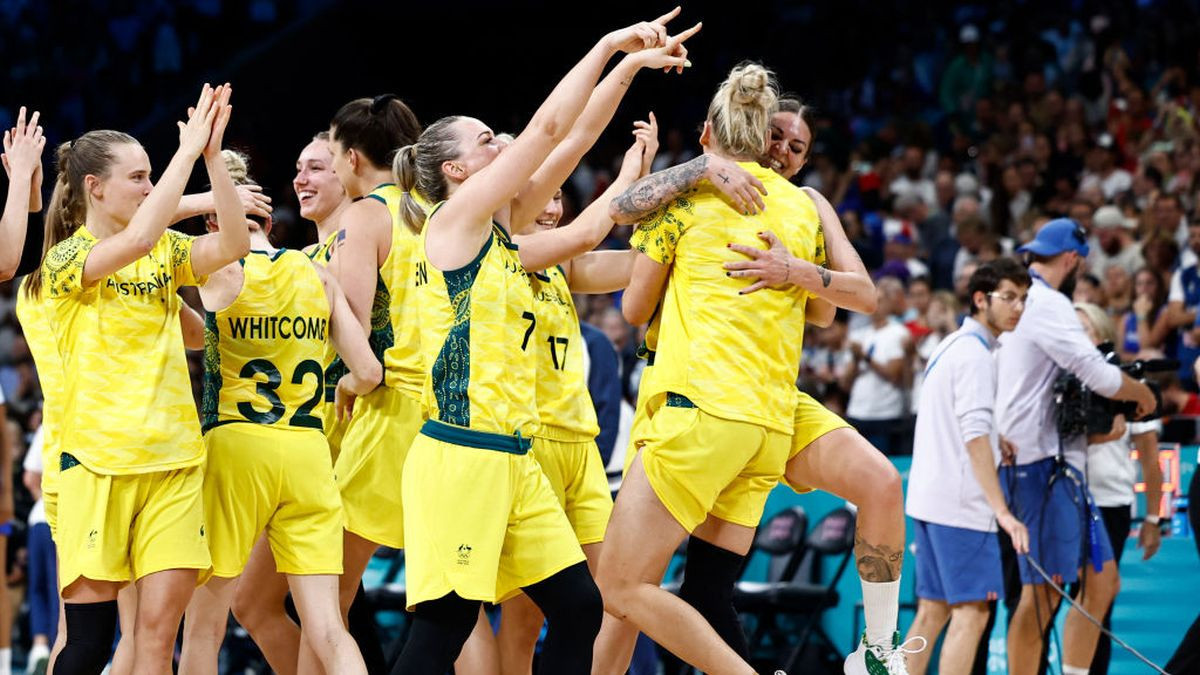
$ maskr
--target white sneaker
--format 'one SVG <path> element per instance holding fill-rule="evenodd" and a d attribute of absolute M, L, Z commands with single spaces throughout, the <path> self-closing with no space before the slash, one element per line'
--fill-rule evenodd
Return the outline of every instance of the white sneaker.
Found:
<path fill-rule="evenodd" d="M 928 646 L 924 637 L 915 636 L 901 644 L 900 634 L 895 632 L 890 645 L 869 644 L 864 633 L 856 651 L 847 657 L 844 664 L 844 675 L 907 675 L 906 655 L 922 652 Z M 920 647 L 910 648 L 906 645 L 918 639 Z"/>

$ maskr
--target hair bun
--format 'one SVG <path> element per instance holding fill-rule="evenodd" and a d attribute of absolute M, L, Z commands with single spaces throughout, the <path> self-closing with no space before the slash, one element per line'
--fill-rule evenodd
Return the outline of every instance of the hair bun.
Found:
<path fill-rule="evenodd" d="M 222 159 L 232 180 L 235 185 L 243 185 L 250 182 L 248 171 L 248 157 L 243 153 L 230 149 L 223 149 L 221 152 Z"/>
<path fill-rule="evenodd" d="M 387 93 L 375 97 L 372 101 L 370 107 L 370 112 L 373 114 L 379 114 L 383 112 L 390 101 L 394 100 L 398 100 L 398 96 L 391 93 Z"/>
<path fill-rule="evenodd" d="M 58 146 L 56 150 L 56 168 L 59 174 L 64 174 L 71 154 L 72 145 L 73 141 L 65 141 Z"/>
<path fill-rule="evenodd" d="M 742 105 L 752 104 L 762 100 L 770 88 L 771 81 L 770 74 L 765 68 L 757 64 L 746 64 L 735 69 L 730 77 L 732 87 L 731 96 L 734 103 Z"/>

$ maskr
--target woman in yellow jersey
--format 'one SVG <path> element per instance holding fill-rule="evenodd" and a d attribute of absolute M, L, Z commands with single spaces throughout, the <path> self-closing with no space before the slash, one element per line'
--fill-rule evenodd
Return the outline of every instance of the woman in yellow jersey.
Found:
<path fill-rule="evenodd" d="M 330 146 L 334 171 L 352 203 L 345 211 L 338 226 L 329 267 L 337 277 L 356 316 L 385 370 L 384 385 L 356 403 L 356 414 L 346 428 L 334 469 L 345 510 L 344 570 L 339 589 L 344 617 L 360 589 L 360 580 L 370 558 L 380 545 L 403 548 L 403 531 L 397 486 L 407 446 L 420 421 L 418 366 L 413 356 L 417 328 L 415 322 L 402 320 L 413 304 L 405 301 L 409 274 L 411 242 L 416 236 L 398 220 L 400 190 L 395 186 L 390 164 L 397 149 L 416 140 L 421 128 L 413 112 L 393 94 L 353 100 L 339 108 L 330 125 Z M 336 376 L 342 366 L 335 361 L 326 377 Z"/>
<path fill-rule="evenodd" d="M 732 257 L 727 241 L 750 244 L 765 227 L 777 231 L 794 255 L 815 259 L 819 223 L 815 206 L 808 196 L 756 162 L 766 151 L 770 117 L 777 107 L 777 90 L 772 75 L 758 64 L 743 64 L 734 69 L 713 98 L 701 138 L 705 152 L 735 160 L 764 184 L 766 208 L 756 217 L 736 210 L 716 189 L 704 187 L 658 212 L 636 230 L 632 243 L 646 255 L 638 257 L 622 309 L 630 322 L 643 323 L 653 313 L 668 277 L 656 363 L 641 381 L 657 410 L 634 443 L 639 448 L 617 499 L 597 576 L 610 614 L 632 622 L 685 661 L 710 673 L 753 673 L 751 668 L 694 608 L 657 586 L 672 554 L 682 539 L 714 515 L 720 524 L 713 528 L 713 543 L 729 550 L 747 551 L 768 494 L 781 475 L 789 452 L 796 399 L 795 380 L 800 358 L 798 342 L 777 337 L 796 333 L 803 324 L 805 292 L 795 290 L 743 296 L 719 263 Z"/>
<path fill-rule="evenodd" d="M 312 650 L 327 673 L 367 672 L 355 645 L 343 626 L 337 602 L 337 576 L 341 570 L 341 508 L 323 431 L 324 379 L 321 363 L 327 342 L 334 342 L 350 369 L 338 382 L 340 392 L 353 396 L 370 392 L 383 374 L 334 279 L 301 252 L 274 248 L 266 237 L 268 224 L 250 220 L 251 255 L 214 273 L 199 291 L 208 313 L 202 422 L 208 456 L 205 472 L 205 508 L 214 577 L 195 593 L 187 613 L 181 673 L 216 673 L 218 655 L 237 578 L 244 569 L 255 541 L 265 532 L 279 571 L 286 574 L 301 618 L 303 648 Z M 225 150 L 226 161 L 236 182 L 247 183 L 245 157 Z M 209 217 L 209 231 L 219 231 L 218 222 Z"/>
<path fill-rule="evenodd" d="M 866 638 L 851 658 L 856 673 L 869 657 L 887 664 L 889 652 L 895 649 L 899 572 L 902 561 L 904 533 L 901 480 L 894 466 L 846 422 L 801 391 L 796 411 L 793 443 L 783 481 L 799 493 L 819 488 L 847 499 L 858 506 L 857 532 L 860 538 L 856 546 L 867 621 Z M 769 231 L 761 235 L 769 250 L 736 244 L 731 247 L 751 259 L 725 263 L 732 276 L 757 280 L 741 292 L 754 292 L 763 287 L 796 284 L 813 294 L 806 310 L 807 322 L 824 326 L 830 323 L 835 306 L 865 313 L 874 312 L 876 295 L 867 271 L 846 236 L 835 210 L 817 191 L 804 188 L 818 205 L 824 236 L 822 242 L 830 270 L 826 270 L 790 255 Z M 780 110 L 773 115 L 768 153 L 761 162 L 789 180 L 797 174 L 806 162 L 813 137 L 804 106 L 796 99 L 781 99 Z M 708 155 L 655 175 L 614 201 L 612 211 L 619 222 L 635 222 L 677 197 L 680 189 L 695 187 L 692 177 L 700 174 L 696 164 L 709 161 Z M 703 580 L 702 588 L 682 589 L 680 594 L 711 620 L 728 643 L 744 649 L 745 642 L 729 598 L 720 598 L 710 590 L 715 586 L 725 587 L 708 575 L 690 575 Z M 696 530 L 689 546 L 688 566 L 696 566 L 698 560 L 720 560 L 728 574 L 719 575 L 722 582 L 737 576 L 742 556 L 731 557 L 705 542 L 705 524 Z M 747 179 L 738 168 L 717 164 L 713 157 L 707 172 L 717 171 L 741 184 Z M 639 408 L 638 417 L 644 417 L 644 408 Z M 746 200 L 746 209 L 756 208 Z"/>
<path fill-rule="evenodd" d="M 206 85 L 187 123 L 180 123 L 180 147 L 156 187 L 150 180 L 149 160 L 134 138 L 118 132 L 92 131 L 60 150 L 60 171 L 47 218 L 47 248 L 40 272 L 29 280 L 30 293 L 46 299 L 57 350 L 62 356 L 65 389 L 60 459 L 58 533 L 61 552 L 60 578 L 66 603 L 67 643 L 56 664 L 56 673 L 99 673 L 109 656 L 116 619 L 115 597 L 120 586 L 135 580 L 143 598 L 136 615 L 134 671 L 147 673 L 168 671 L 179 620 L 201 572 L 210 568 L 201 495 L 203 451 L 177 317 L 181 301 L 174 290 L 192 284 L 248 252 L 248 233 L 242 226 L 194 239 L 167 229 L 195 160 L 203 154 L 212 184 L 218 217 L 224 223 L 244 223 L 244 210 L 218 152 L 230 114 L 228 85 L 213 89 Z"/>
<path fill-rule="evenodd" d="M 683 67 L 685 54 L 680 43 L 700 27 L 666 40 L 664 22 L 674 13 L 654 23 L 641 24 L 609 34 L 570 72 L 535 114 L 528 127 L 502 154 L 489 128 L 472 118 L 446 118 L 428 128 L 416 146 L 402 149 L 400 184 L 442 204 L 431 213 L 418 248 L 416 295 L 422 328 L 422 350 L 429 373 L 423 397 L 431 416 L 410 448 L 403 479 L 408 601 L 415 613 L 411 634 L 394 673 L 441 673 L 451 665 L 477 619 L 480 601 L 499 602 L 523 590 L 536 602 L 550 621 L 541 672 L 582 673 L 590 671 L 591 646 L 601 615 L 600 600 L 571 527 L 535 460 L 528 454 L 530 433 L 538 426 L 534 394 L 537 368 L 531 341 L 537 322 L 529 274 L 576 255 L 581 227 L 527 235 L 518 247 L 508 233 L 512 202 L 576 121 L 606 62 L 617 51 L 636 52 L 622 67 Z M 406 219 L 413 224 L 419 216 L 406 207 Z M 643 149 L 634 154 L 639 169 Z"/>
<path fill-rule="evenodd" d="M 530 451 L 546 475 L 554 493 L 567 516 L 586 557 L 590 571 L 594 571 L 612 506 L 608 480 L 595 439 L 600 431 L 587 385 L 584 342 L 571 293 L 608 293 L 627 286 L 636 252 L 631 251 L 592 251 L 533 275 L 535 302 L 538 380 L 536 394 L 540 426 L 533 436 Z M 504 602 L 498 636 L 501 672 L 510 675 L 529 673 L 537 639 L 544 621 L 542 613 L 524 593 Z M 612 227 L 607 211 L 610 200 L 650 170 L 658 146 L 656 121 L 652 113 L 649 122 L 636 122 L 636 142 L 614 183 L 575 220 L 594 223 L 600 230 Z M 555 230 L 563 213 L 561 188 L 530 227 L 525 228 L 520 234 Z"/>
<path fill-rule="evenodd" d="M 236 619 L 258 645 L 274 671 L 280 675 L 292 675 L 296 670 L 301 635 L 300 628 L 285 611 L 285 600 L 289 590 L 286 575 L 278 573 L 268 538 L 262 537 L 255 545 L 237 586 L 231 608 Z M 318 241 L 304 250 L 315 263 L 326 267 L 332 254 L 331 248 L 341 216 L 351 203 L 333 170 L 328 131 L 321 131 L 303 148 L 297 160 L 293 188 L 298 200 L 301 217 L 314 222 Z M 337 379 L 326 377 L 323 425 L 332 455 L 336 458 L 346 420 L 337 418 L 335 398 Z M 335 374 L 330 368 L 337 353 L 331 344 L 327 344 L 322 366 L 327 376 Z"/>
<path fill-rule="evenodd" d="M 41 156 L 45 143 L 42 127 L 38 123 L 41 112 L 35 111 L 26 122 L 26 107 L 20 106 L 15 127 L 4 132 L 2 161 L 9 183 L 0 224 L 0 281 L 11 279 L 15 275 L 22 256 L 28 222 L 28 214 L 41 211 L 41 181 L 42 177 Z"/>

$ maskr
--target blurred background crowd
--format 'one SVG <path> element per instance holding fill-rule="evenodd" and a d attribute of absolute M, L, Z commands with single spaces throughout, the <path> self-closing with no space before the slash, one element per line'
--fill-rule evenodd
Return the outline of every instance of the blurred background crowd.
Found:
<path fill-rule="evenodd" d="M 565 222 L 607 187 L 626 142 L 626 121 L 654 109 L 662 127 L 657 170 L 693 158 L 707 94 L 733 62 L 751 57 L 776 70 L 783 85 L 814 108 L 812 153 L 798 182 L 818 188 L 836 206 L 850 239 L 876 277 L 880 301 L 875 316 L 839 316 L 831 328 L 807 330 L 800 386 L 857 424 L 878 447 L 891 454 L 911 452 L 912 424 L 926 359 L 965 313 L 965 282 L 978 263 L 1009 253 L 1054 217 L 1068 216 L 1084 228 L 1092 252 L 1074 297 L 1103 306 L 1118 327 L 1115 349 L 1126 358 L 1166 355 L 1180 360 L 1180 369 L 1168 383 L 1167 412 L 1197 414 L 1195 362 L 1200 352 L 1200 9 L 1195 2 L 1149 0 L 979 3 L 806 3 L 748 0 L 732 11 L 726 3 L 688 2 L 682 21 L 707 20 L 693 47 L 695 65 L 684 77 L 636 83 L 612 129 L 568 181 Z M 437 7 L 315 0 L 0 0 L 1 128 L 10 127 L 20 103 L 40 110 L 52 145 L 92 128 L 122 128 L 141 138 L 159 167 L 174 147 L 173 124 L 198 81 L 214 76 L 260 85 L 240 88 L 231 144 L 251 154 L 253 170 L 274 200 L 276 243 L 297 248 L 314 240 L 313 224 L 300 220 L 291 181 L 295 156 L 345 99 L 393 91 L 409 102 L 425 124 L 452 111 L 473 114 L 500 130 L 516 131 L 561 70 L 581 49 L 556 28 L 566 10 L 524 1 L 503 8 L 470 0 L 456 10 L 487 27 L 488 41 L 466 40 L 456 48 L 423 53 L 419 37 L 444 18 Z M 40 383 L 14 314 L 14 284 L 0 284 L 0 386 L 8 403 L 7 438 L 18 474 L 27 440 L 39 424 Z M 616 353 L 616 366 L 593 373 L 593 395 L 603 387 L 630 416 L 643 363 L 635 357 L 642 330 L 623 321 L 616 295 L 576 298 L 581 319 L 603 331 Z M 617 26 L 636 5 L 618 2 L 571 8 L 572 21 Z M 23 583 L 20 536 L 10 548 L 10 586 Z M 517 29 L 545 36 L 538 44 L 513 44 L 504 38 Z M 629 228 L 616 228 L 604 246 L 627 248 Z M 18 476 L 17 517 L 32 503 Z M 881 370 L 857 367 L 866 355 L 886 365 Z M 606 451 L 623 443 L 611 428 Z"/>

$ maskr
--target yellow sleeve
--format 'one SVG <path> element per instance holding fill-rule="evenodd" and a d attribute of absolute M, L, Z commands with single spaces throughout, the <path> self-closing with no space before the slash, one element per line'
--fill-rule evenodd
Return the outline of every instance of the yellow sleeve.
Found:
<path fill-rule="evenodd" d="M 173 274 L 176 281 L 176 286 L 195 286 L 202 285 L 207 281 L 207 277 L 200 277 L 195 275 L 191 262 L 191 252 L 195 237 L 170 229 L 165 231 Z"/>
<path fill-rule="evenodd" d="M 84 266 L 88 255 L 96 243 L 95 239 L 74 235 L 54 245 L 47 254 L 41 269 L 44 285 L 51 298 L 63 298 L 72 296 L 84 290 L 83 280 Z"/>
<path fill-rule="evenodd" d="M 653 213 L 638 225 L 630 240 L 631 246 L 662 265 L 670 264 L 674 258 L 676 245 L 690 222 L 693 209 L 692 202 L 685 198 L 678 198 L 671 204 L 663 207 Z"/>

